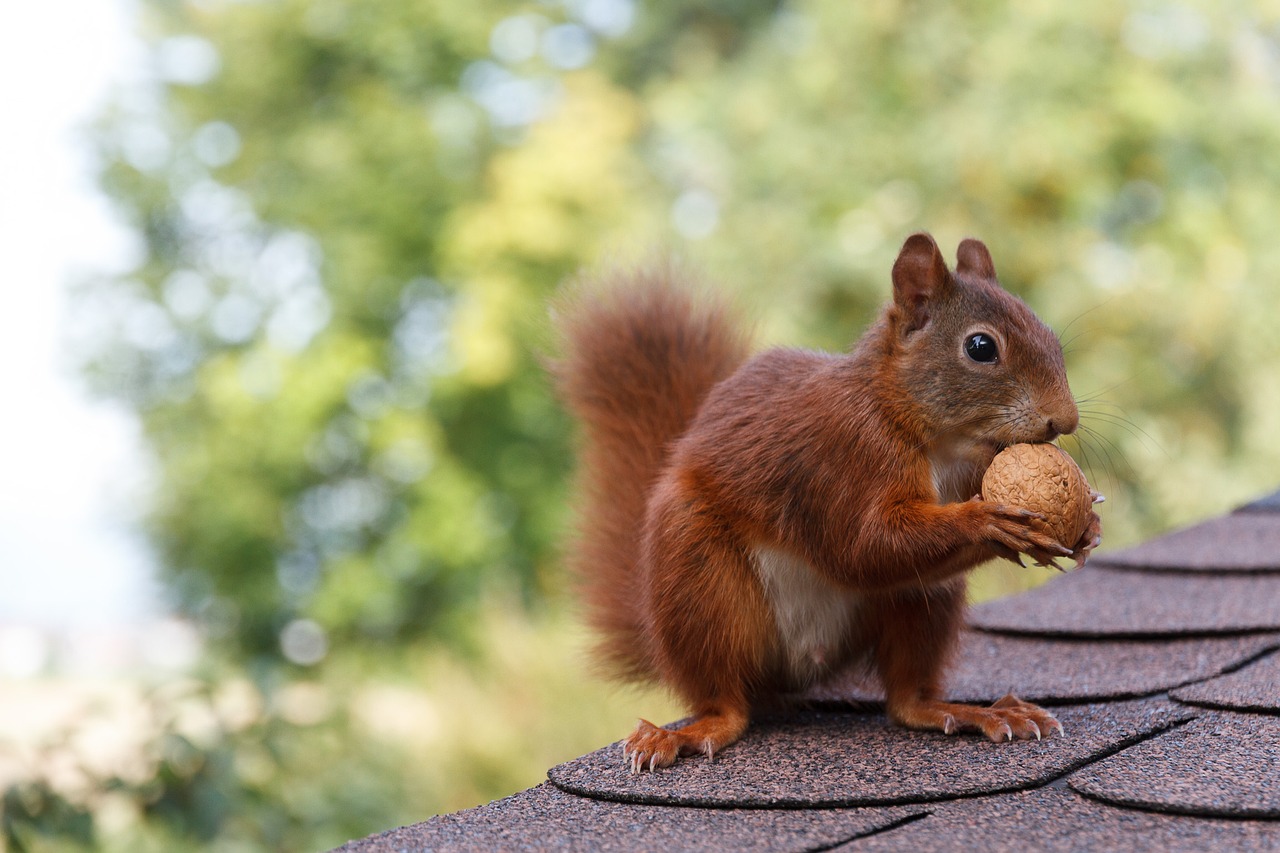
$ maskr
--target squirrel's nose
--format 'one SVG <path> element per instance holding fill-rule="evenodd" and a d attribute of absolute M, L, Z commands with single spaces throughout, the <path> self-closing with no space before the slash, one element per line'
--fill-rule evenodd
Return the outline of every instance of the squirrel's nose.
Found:
<path fill-rule="evenodd" d="M 1056 412 L 1045 419 L 1046 441 L 1052 441 L 1059 436 L 1072 434 L 1077 428 L 1079 421 L 1078 411 L 1073 402 L 1068 404 L 1069 408 L 1065 406 L 1060 411 Z"/>

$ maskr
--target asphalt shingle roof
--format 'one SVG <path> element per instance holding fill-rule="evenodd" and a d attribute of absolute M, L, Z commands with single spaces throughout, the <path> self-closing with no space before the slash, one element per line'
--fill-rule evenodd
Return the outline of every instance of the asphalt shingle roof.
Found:
<path fill-rule="evenodd" d="M 353 853 L 438 849 L 915 850 L 926 849 L 1111 850 L 1280 850 L 1280 497 L 1277 491 L 1230 514 L 1108 555 L 1025 594 L 975 607 L 950 679 L 949 698 L 987 703 L 1009 692 L 1048 705 L 1065 726 L 1066 737 L 994 745 L 979 737 L 908 731 L 887 724 L 875 685 L 853 672 L 809 694 L 800 711 L 759 718 L 741 741 L 708 761 L 699 755 L 653 774 L 628 774 L 617 743 L 549 770 L 549 782 L 494 803 L 355 841 L 339 849 Z"/>
<path fill-rule="evenodd" d="M 1079 771 L 1067 781 L 1072 789 L 1105 802 L 1173 813 L 1219 817 L 1280 819 L 1280 719 L 1264 715 L 1211 712 L 1159 737 L 1147 740 Z"/>
<path fill-rule="evenodd" d="M 1280 843 L 1280 830 L 1274 822 L 1191 817 L 1137 809 L 1118 808 L 1080 796 L 1059 784 L 1019 793 L 974 800 L 961 800 L 931 809 L 927 816 L 892 829 L 854 840 L 834 849 L 862 853 L 893 851 L 1045 851 L 1049 853 L 1078 853 L 1082 851 L 1159 851 L 1163 853 L 1205 853 L 1209 851 L 1273 851 Z"/>
<path fill-rule="evenodd" d="M 1271 633 L 1167 639 L 1118 641 L 1087 638 L 1051 638 L 995 634 L 972 630 L 963 633 L 948 682 L 945 699 L 960 702 L 989 704 L 1011 692 L 1030 702 L 1055 703 L 1144 697 L 1206 679 L 1244 664 L 1262 653 L 1280 647 L 1280 633 Z M 857 701 L 879 703 L 884 691 L 872 677 L 854 671 L 811 691 L 807 696 L 822 706 Z"/>
<path fill-rule="evenodd" d="M 1224 675 L 1177 689 L 1171 694 L 1178 701 L 1207 707 L 1280 714 L 1280 653 L 1268 655 L 1239 669 Z"/>
<path fill-rule="evenodd" d="M 1280 572 L 1280 526 L 1274 523 L 1273 512 L 1244 511 L 1213 519 L 1192 527 L 1170 533 L 1137 546 L 1100 557 L 1095 565 L 1119 568 L 1203 572 Z"/>
<path fill-rule="evenodd" d="M 984 630 L 1042 637 L 1147 638 L 1280 631 L 1280 573 L 1226 573 L 1116 570 L 1089 565 L 1021 595 L 980 605 L 970 613 L 970 624 Z"/>
<path fill-rule="evenodd" d="M 567 794 L 548 782 L 490 804 L 433 819 L 421 824 L 393 830 L 338 848 L 349 853 L 391 853 L 410 850 L 460 850 L 493 851 L 553 849 L 567 851 L 622 851 L 629 853 L 646 850 L 699 851 L 806 850 L 829 849 L 850 839 L 886 829 L 926 813 L 921 808 L 901 807 L 799 810 L 795 809 L 693 809 L 684 807 L 625 804 Z"/>
<path fill-rule="evenodd" d="M 682 761 L 663 772 L 632 775 L 622 761 L 619 747 L 609 747 L 551 769 L 548 779 L 559 788 L 573 793 L 624 802 L 723 807 L 820 807 L 917 803 L 1027 788 L 1047 782 L 1114 751 L 1118 745 L 1136 742 L 1193 716 L 1170 702 L 1143 700 L 1101 708 L 1087 705 L 1066 707 L 1054 712 L 1070 737 L 1000 744 L 966 737 L 936 737 L 891 725 L 883 714 L 802 713 L 754 721 L 737 750 L 729 748 L 713 761 Z"/>

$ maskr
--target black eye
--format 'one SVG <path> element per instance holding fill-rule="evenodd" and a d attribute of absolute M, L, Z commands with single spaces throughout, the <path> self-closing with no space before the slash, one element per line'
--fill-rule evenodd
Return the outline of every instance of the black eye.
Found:
<path fill-rule="evenodd" d="M 983 363 L 990 363 L 996 361 L 998 357 L 998 348 L 994 338 L 984 333 L 975 333 L 969 337 L 965 343 L 965 351 L 969 358 L 976 362 Z"/>

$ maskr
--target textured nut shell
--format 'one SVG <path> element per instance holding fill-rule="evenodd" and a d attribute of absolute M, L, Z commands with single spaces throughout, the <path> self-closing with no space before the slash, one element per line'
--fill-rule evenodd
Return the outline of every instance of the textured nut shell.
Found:
<path fill-rule="evenodd" d="M 1087 526 L 1092 512 L 1091 490 L 1081 470 L 1068 454 L 1051 444 L 1019 444 L 1008 447 L 996 456 L 983 477 L 982 496 L 984 500 L 1027 509 L 1044 514 L 1047 524 L 1055 539 L 1069 549 L 1076 544 Z"/>

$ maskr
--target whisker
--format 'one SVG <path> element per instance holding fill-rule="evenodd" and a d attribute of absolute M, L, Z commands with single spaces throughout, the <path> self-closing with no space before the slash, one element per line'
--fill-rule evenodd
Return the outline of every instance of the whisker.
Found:
<path fill-rule="evenodd" d="M 1081 396 L 1077 398 L 1079 401 L 1086 402 L 1100 401 L 1104 395 L 1134 381 L 1135 376 L 1129 376 L 1118 380 L 1110 385 L 1100 389 Z"/>
<path fill-rule="evenodd" d="M 1075 442 L 1077 451 L 1082 458 L 1082 467 L 1086 472 L 1088 481 L 1096 485 L 1100 474 L 1108 473 L 1097 450 L 1090 447 L 1084 432 L 1087 428 L 1081 426 L 1081 430 L 1070 436 L 1064 436 L 1063 441 L 1069 439 Z"/>
<path fill-rule="evenodd" d="M 1080 396 L 1075 399 L 1078 404 L 1088 405 L 1105 406 L 1122 410 L 1126 407 L 1120 403 L 1102 396 L 1112 389 L 1105 389 L 1092 396 Z"/>
<path fill-rule="evenodd" d="M 1085 425 L 1083 429 L 1090 439 L 1096 442 L 1096 450 L 1105 461 L 1104 469 L 1115 485 L 1122 481 L 1133 481 L 1136 477 L 1136 473 L 1122 449 L 1106 435 Z M 1123 465 L 1128 475 L 1122 473 L 1116 463 L 1117 458 Z"/>
<path fill-rule="evenodd" d="M 1120 446 L 1104 433 L 1091 427 L 1085 427 L 1091 438 L 1098 440 L 1104 447 L 1101 449 L 1113 451 L 1124 462 L 1131 475 L 1137 474 L 1128 462 L 1123 450 Z M 1107 457 L 1110 458 L 1110 452 Z"/>
<path fill-rule="evenodd" d="M 1084 432 L 1087 428 L 1081 425 L 1076 433 L 1069 436 L 1062 436 L 1059 442 L 1065 442 L 1069 440 L 1075 443 L 1078 452 L 1083 459 L 1083 463 L 1082 467 L 1091 474 L 1095 467 L 1088 444 L 1085 440 Z"/>
<path fill-rule="evenodd" d="M 1173 455 L 1165 448 L 1149 433 L 1127 418 L 1113 413 L 1093 410 L 1082 412 L 1090 417 L 1121 428 L 1146 446 L 1148 442 L 1171 460 Z"/>
<path fill-rule="evenodd" d="M 1061 331 L 1058 335 L 1060 339 L 1064 337 L 1074 324 L 1090 314 L 1104 307 L 1115 299 L 1113 297 L 1095 305 L 1076 315 Z M 1069 346 L 1089 330 L 1083 329 L 1076 334 L 1062 343 L 1064 354 L 1068 351 Z"/>

